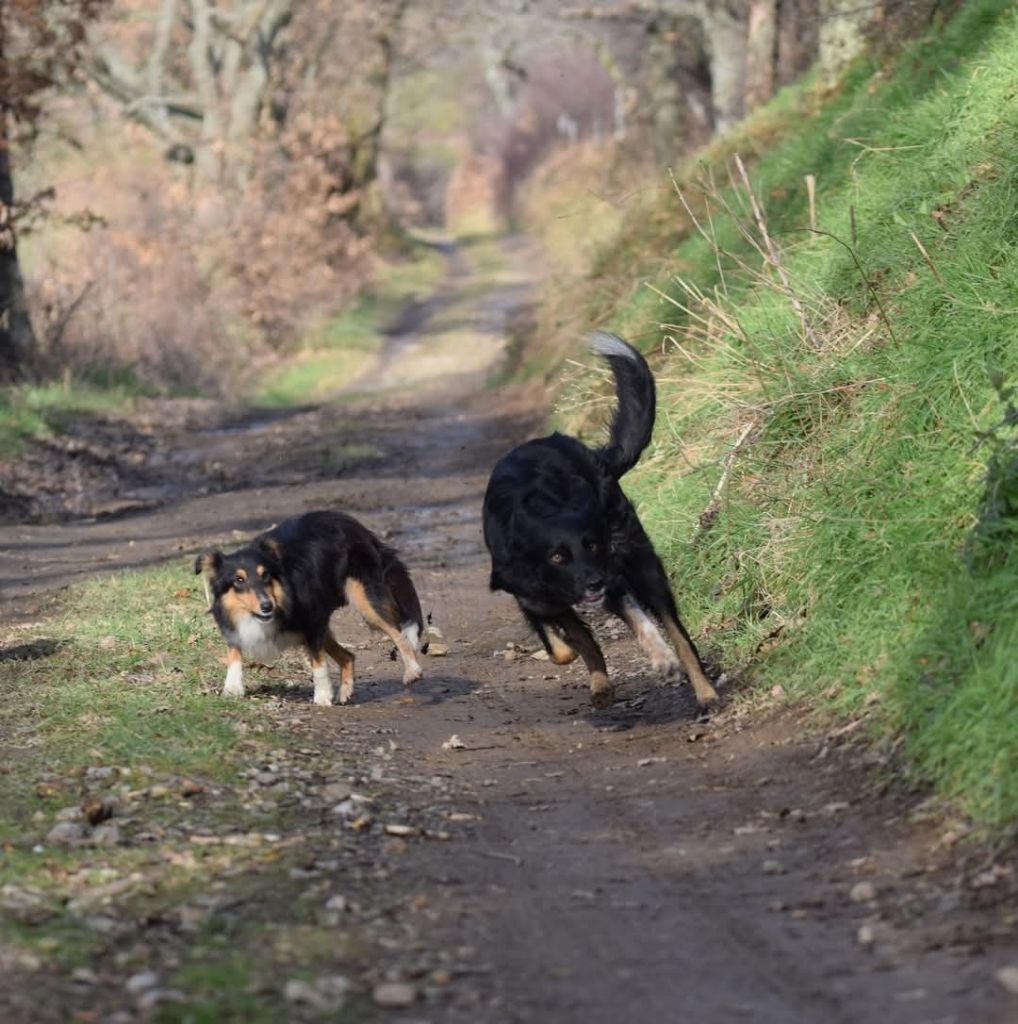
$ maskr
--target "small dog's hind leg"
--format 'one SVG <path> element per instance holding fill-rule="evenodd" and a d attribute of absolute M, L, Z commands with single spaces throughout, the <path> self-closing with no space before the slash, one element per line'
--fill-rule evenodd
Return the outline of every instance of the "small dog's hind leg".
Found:
<path fill-rule="evenodd" d="M 602 651 L 588 628 L 572 610 L 554 617 L 553 624 L 562 630 L 566 645 L 578 652 L 590 674 L 591 700 L 595 707 L 602 708 L 610 706 L 614 699 L 614 691 L 608 678 L 606 666 Z"/>
<path fill-rule="evenodd" d="M 653 669 L 669 678 L 677 676 L 680 670 L 680 663 L 653 621 L 631 595 L 627 593 L 623 596 L 621 608 L 618 613 L 633 632 L 641 648 L 649 658 Z"/>
<path fill-rule="evenodd" d="M 227 671 L 222 692 L 223 696 L 234 696 L 241 697 L 245 695 L 245 689 L 243 679 L 242 655 L 240 649 L 229 646 L 227 654 Z"/>
<path fill-rule="evenodd" d="M 354 693 L 354 673 L 355 655 L 338 643 L 332 633 L 327 632 L 324 643 L 325 651 L 335 660 L 340 669 L 339 703 L 344 704 L 348 703 Z"/>
<path fill-rule="evenodd" d="M 347 599 L 354 605 L 368 624 L 380 630 L 392 640 L 400 654 L 404 664 L 403 684 L 407 685 L 421 678 L 423 674 L 420 664 L 417 660 L 415 647 L 394 621 L 397 617 L 395 603 L 390 607 L 379 611 L 371 602 L 362 583 L 354 579 L 348 579 L 345 587 Z"/>

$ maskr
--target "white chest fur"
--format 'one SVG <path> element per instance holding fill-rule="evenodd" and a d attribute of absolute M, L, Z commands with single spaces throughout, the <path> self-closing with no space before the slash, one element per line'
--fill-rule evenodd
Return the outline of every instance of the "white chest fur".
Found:
<path fill-rule="evenodd" d="M 261 664 L 270 665 L 278 659 L 282 651 L 301 644 L 301 637 L 297 634 L 280 631 L 275 620 L 266 623 L 250 616 L 245 616 L 235 626 L 235 643 L 247 659 Z"/>

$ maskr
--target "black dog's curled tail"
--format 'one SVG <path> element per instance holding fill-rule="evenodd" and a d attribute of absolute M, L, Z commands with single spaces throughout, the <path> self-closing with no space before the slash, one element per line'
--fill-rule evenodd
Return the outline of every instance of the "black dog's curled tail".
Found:
<path fill-rule="evenodd" d="M 651 439 L 656 409 L 656 394 L 654 378 L 644 357 L 636 349 L 614 334 L 602 331 L 593 331 L 590 336 L 591 350 L 609 361 L 616 382 L 617 405 L 610 424 L 608 443 L 595 451 L 613 478 L 618 479 L 634 466 Z"/>

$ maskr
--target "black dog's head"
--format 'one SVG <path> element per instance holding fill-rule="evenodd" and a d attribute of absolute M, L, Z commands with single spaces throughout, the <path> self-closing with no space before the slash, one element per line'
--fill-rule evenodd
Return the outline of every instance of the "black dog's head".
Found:
<path fill-rule="evenodd" d="M 536 487 L 518 496 L 507 526 L 504 548 L 508 557 L 493 559 L 492 586 L 551 609 L 598 603 L 603 599 L 611 572 L 609 536 L 595 491 L 584 478 L 573 476 L 556 480 L 553 486 Z"/>
<path fill-rule="evenodd" d="M 248 615 L 265 624 L 284 613 L 286 605 L 286 592 L 282 582 L 278 555 L 268 543 L 258 543 L 227 554 L 211 549 L 199 555 L 195 563 L 195 574 L 204 573 L 211 595 L 213 609 L 234 624 Z"/>

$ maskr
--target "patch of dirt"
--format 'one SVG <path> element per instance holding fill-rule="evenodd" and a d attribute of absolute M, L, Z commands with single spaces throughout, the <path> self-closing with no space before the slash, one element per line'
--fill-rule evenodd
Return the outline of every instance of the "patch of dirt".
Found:
<path fill-rule="evenodd" d="M 661 1022 L 670 1020 L 927 1024 L 1015 1021 L 1018 1002 L 996 972 L 1018 964 L 1014 855 L 973 843 L 895 778 L 894 756 L 859 739 L 862 729 L 820 730 L 813 718 L 727 684 L 719 712 L 701 719 L 688 690 L 660 684 L 618 624 L 598 625 L 619 696 L 611 710 L 592 711 L 582 667 L 558 668 L 533 657 L 537 647 L 510 599 L 488 592 L 479 507 L 489 468 L 501 453 L 539 427 L 540 395 L 478 392 L 475 378 L 343 406 L 306 409 L 278 419 L 153 431 L 149 459 L 183 467 L 194 488 L 151 512 L 112 520 L 0 528 L 0 569 L 10 613 L 29 614 L 59 585 L 83 574 L 177 557 L 186 583 L 188 557 L 200 547 L 313 507 L 340 507 L 357 514 L 403 552 L 447 653 L 424 660 L 426 678 L 406 691 L 388 654 L 348 612 L 337 619 L 338 637 L 358 652 L 358 689 L 349 707 L 315 708 L 300 661 L 250 673 L 251 701 L 261 702 L 286 745 L 277 749 L 251 736 L 249 773 L 236 786 L 197 791 L 164 805 L 158 826 L 194 838 L 205 882 L 184 905 L 159 904 L 160 864 L 142 862 L 132 886 L 88 909 L 102 937 L 84 972 L 73 978 L 0 952 L 0 1014 L 7 1021 L 186 1019 L 168 979 L 224 943 L 256 977 L 237 990 L 234 1019 L 250 1019 L 249 998 L 276 1020 L 334 1020 L 342 1004 L 355 1016 L 404 1022 Z M 116 840 L 144 850 L 154 786 L 176 793 L 183 780 L 144 780 Z M 355 445 L 378 455 L 337 465 L 335 452 Z M 22 642 L 33 658 L 47 655 L 27 628 Z M 245 843 L 255 851 L 240 858 L 211 855 Z M 222 668 L 212 665 L 207 687 L 216 689 Z"/>

